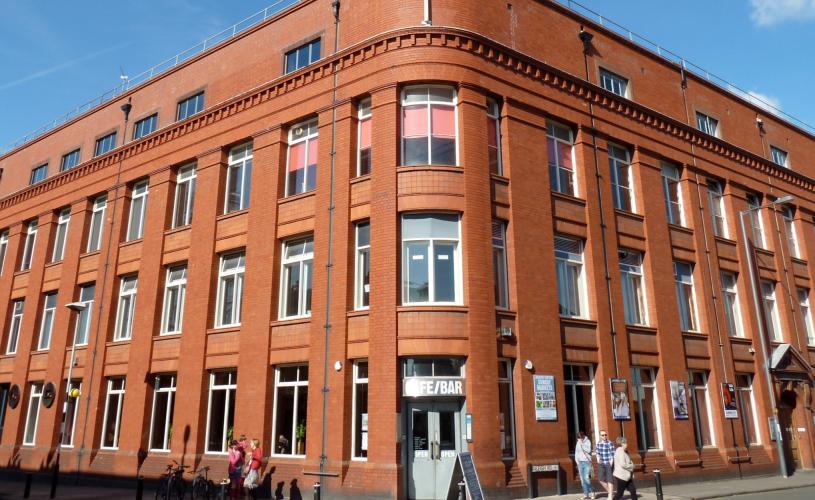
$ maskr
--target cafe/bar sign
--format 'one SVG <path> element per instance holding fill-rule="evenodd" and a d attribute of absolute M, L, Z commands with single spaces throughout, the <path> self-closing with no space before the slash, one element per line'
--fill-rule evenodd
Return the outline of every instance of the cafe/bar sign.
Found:
<path fill-rule="evenodd" d="M 403 396 L 408 397 L 453 397 L 465 395 L 464 383 L 464 379 L 459 377 L 405 377 L 403 384 Z"/>

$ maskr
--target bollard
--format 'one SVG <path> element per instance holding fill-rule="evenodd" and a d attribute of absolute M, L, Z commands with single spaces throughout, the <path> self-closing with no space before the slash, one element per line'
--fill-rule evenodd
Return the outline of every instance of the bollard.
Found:
<path fill-rule="evenodd" d="M 219 499 L 222 500 L 226 500 L 227 496 L 227 485 L 231 484 L 230 483 L 229 480 L 223 479 L 220 483 Z"/>
<path fill-rule="evenodd" d="M 59 461 L 57 460 L 53 468 L 50 489 L 50 494 L 49 498 L 54 499 L 56 495 L 56 491 L 57 487 L 59 470 Z"/>
<path fill-rule="evenodd" d="M 136 500 L 143 500 L 144 479 L 142 475 L 137 476 L 136 496 Z"/>
<path fill-rule="evenodd" d="M 313 499 L 316 500 L 320 500 L 321 494 L 321 486 L 320 482 L 315 482 L 313 486 L 314 490 L 314 494 Z"/>
<path fill-rule="evenodd" d="M 458 485 L 458 500 L 467 500 L 466 498 L 466 494 L 465 483 L 463 482 L 459 482 Z"/>
<path fill-rule="evenodd" d="M 661 476 L 661 471 L 658 469 L 654 469 L 653 471 L 655 482 L 656 496 L 657 500 L 663 500 L 663 494 Z"/>
<path fill-rule="evenodd" d="M 23 498 L 29 498 L 30 496 L 31 485 L 33 476 L 33 474 L 27 472 L 26 477 Z"/>
<path fill-rule="evenodd" d="M 561 496 L 566 494 L 566 482 L 564 469 L 562 467 L 558 467 L 556 474 L 557 488 L 557 495 Z"/>

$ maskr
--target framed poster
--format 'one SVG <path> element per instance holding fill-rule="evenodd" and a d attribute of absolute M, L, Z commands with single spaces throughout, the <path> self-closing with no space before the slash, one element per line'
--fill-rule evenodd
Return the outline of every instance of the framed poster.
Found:
<path fill-rule="evenodd" d="M 535 412 L 537 421 L 557 421 L 557 416 L 555 382 L 554 376 L 550 375 L 533 375 L 533 383 L 535 398 Z"/>
<path fill-rule="evenodd" d="M 626 379 L 622 378 L 612 378 L 610 379 L 612 410 L 612 415 L 614 420 L 630 420 L 630 405 L 627 394 L 627 388 L 628 384 Z"/>
<path fill-rule="evenodd" d="M 736 400 L 734 384 L 730 383 L 722 383 L 722 394 L 724 406 L 725 419 L 738 419 L 738 412 Z"/>
<path fill-rule="evenodd" d="M 680 420 L 689 419 L 687 395 L 687 390 L 685 382 L 672 380 L 670 382 L 671 398 L 674 418 Z"/>

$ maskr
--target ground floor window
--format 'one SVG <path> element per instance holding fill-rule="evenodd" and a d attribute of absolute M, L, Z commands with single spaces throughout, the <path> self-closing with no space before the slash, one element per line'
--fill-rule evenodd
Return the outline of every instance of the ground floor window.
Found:
<path fill-rule="evenodd" d="M 353 409 L 354 420 L 353 423 L 353 457 L 357 459 L 367 459 L 368 449 L 368 364 L 367 360 L 363 360 L 354 362 Z"/>
<path fill-rule="evenodd" d="M 29 401 L 25 426 L 23 444 L 26 445 L 34 445 L 36 440 L 36 434 L 37 430 L 39 413 L 43 392 L 43 385 L 41 382 L 31 383 Z"/>
<path fill-rule="evenodd" d="M 689 384 L 692 401 L 694 431 L 697 449 L 707 446 L 712 446 L 714 443 L 713 425 L 711 411 L 710 398 L 708 388 L 708 376 L 706 372 L 700 371 L 691 371 L 689 374 Z"/>
<path fill-rule="evenodd" d="M 656 384 L 656 372 L 655 368 L 632 367 L 632 411 L 634 415 L 637 429 L 640 451 L 651 449 L 659 449 L 661 446 L 659 430 L 659 420 Z"/>
<path fill-rule="evenodd" d="M 502 454 L 502 458 L 513 458 L 515 455 L 515 427 L 514 422 L 512 373 L 513 365 L 512 360 L 506 359 L 498 360 L 499 429 Z"/>
<path fill-rule="evenodd" d="M 275 371 L 275 401 L 273 422 L 274 454 L 304 456 L 307 436 L 308 365 L 303 365 L 277 367 Z"/>
<path fill-rule="evenodd" d="M 577 433 L 581 431 L 591 438 L 595 437 L 595 424 L 596 420 L 594 398 L 594 380 L 593 365 L 578 365 L 566 364 L 564 368 L 565 399 L 568 439 L 571 454 L 573 452 L 572 448 L 576 442 Z"/>
<path fill-rule="evenodd" d="M 758 418 L 752 385 L 753 385 L 753 374 L 736 374 L 737 397 L 740 413 L 744 438 L 746 444 L 760 444 L 761 442 L 759 431 Z"/>
<path fill-rule="evenodd" d="M 118 443 L 124 394 L 125 394 L 125 377 L 114 377 L 108 379 L 105 412 L 103 423 L 101 448 L 107 448 L 114 449 L 118 448 Z"/>
<path fill-rule="evenodd" d="M 235 403 L 235 397 L 237 386 L 237 374 L 235 370 L 210 372 L 210 380 L 206 437 L 206 453 L 227 453 L 228 445 L 233 438 L 233 430 Z"/>
<path fill-rule="evenodd" d="M 154 382 L 154 392 L 150 436 L 150 450 L 169 451 L 172 431 L 172 422 L 174 407 L 176 388 L 176 378 L 174 374 L 156 375 Z"/>
<path fill-rule="evenodd" d="M 79 399 L 81 395 L 82 382 L 77 380 L 72 380 L 67 388 L 66 399 L 66 409 L 63 415 L 62 428 L 62 447 L 72 447 L 75 431 L 79 405 Z M 72 396 L 76 393 L 76 397 Z"/>
<path fill-rule="evenodd" d="M 10 393 L 10 384 L 0 384 L 0 441 L 2 440 L 4 424 L 5 416 L 7 410 L 9 393 Z M 2 260 L 0 257 L 0 265 L 2 265 Z"/>

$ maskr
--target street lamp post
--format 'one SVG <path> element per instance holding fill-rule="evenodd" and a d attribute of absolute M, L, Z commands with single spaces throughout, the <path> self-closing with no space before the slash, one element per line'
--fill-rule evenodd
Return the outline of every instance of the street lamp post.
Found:
<path fill-rule="evenodd" d="M 770 430 L 780 431 L 780 426 L 778 422 L 778 412 L 770 368 L 770 355 L 766 333 L 765 317 L 762 311 L 753 258 L 753 250 L 747 232 L 744 218 L 751 212 L 780 204 L 788 203 L 795 198 L 790 195 L 778 198 L 770 203 L 757 207 L 750 208 L 739 212 L 739 221 L 746 254 L 754 305 L 758 318 L 759 337 L 764 358 L 763 372 L 766 379 L 770 401 L 773 412 L 775 429 Z M 780 472 L 783 477 L 789 477 L 787 464 L 783 446 L 783 433 L 776 432 L 776 446 L 779 459 Z"/>

